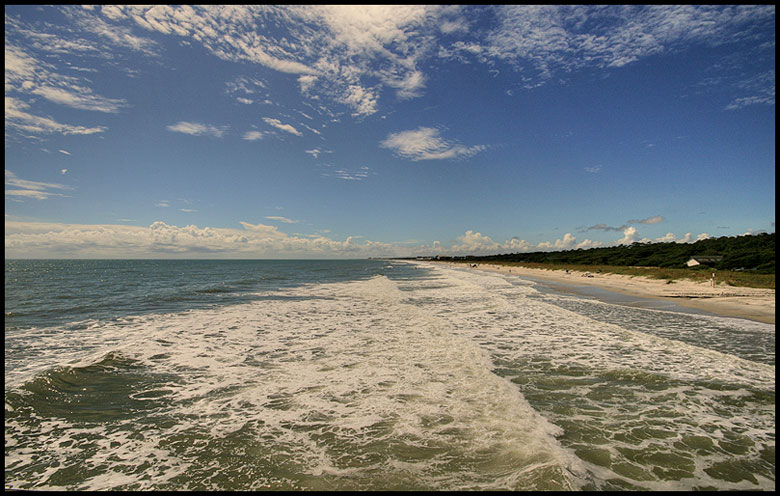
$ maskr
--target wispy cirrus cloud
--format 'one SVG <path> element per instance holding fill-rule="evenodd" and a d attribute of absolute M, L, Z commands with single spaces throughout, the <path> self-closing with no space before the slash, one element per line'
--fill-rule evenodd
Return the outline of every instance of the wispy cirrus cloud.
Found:
<path fill-rule="evenodd" d="M 104 132 L 108 129 L 106 126 L 89 127 L 60 123 L 48 117 L 43 117 L 27 112 L 27 110 L 30 106 L 26 103 L 16 98 L 5 96 L 5 122 L 7 130 L 10 128 L 36 135 L 57 133 L 65 135 L 87 135 Z"/>
<path fill-rule="evenodd" d="M 379 112 L 381 99 L 391 89 L 400 100 L 422 96 L 427 84 L 426 63 L 436 58 L 465 59 L 474 58 L 489 65 L 496 61 L 508 62 L 522 70 L 523 85 L 532 87 L 583 68 L 617 68 L 660 53 L 672 52 L 692 43 L 714 46 L 749 39 L 762 26 L 774 22 L 774 6 L 628 5 L 624 6 L 556 5 L 509 5 L 492 7 L 421 5 L 384 6 L 293 5 L 227 6 L 118 5 L 114 6 L 61 7 L 84 33 L 98 36 L 110 45 L 156 57 L 162 48 L 143 33 L 151 32 L 199 44 L 221 60 L 262 65 L 273 70 L 297 76 L 300 93 L 315 100 L 326 100 L 346 106 L 354 117 L 362 118 Z M 238 101 L 247 105 L 258 100 L 251 96 L 260 86 L 250 78 L 240 78 L 227 85 Z M 726 108 L 734 109 L 753 104 L 773 102 L 773 96 L 760 92 L 735 97 Z M 77 38 L 70 47 L 55 43 L 56 49 L 105 54 L 105 50 L 93 42 Z M 111 100 L 94 102 L 80 93 L 75 105 L 117 104 Z M 470 29 L 477 18 L 485 22 L 480 30 Z M 50 33 L 36 33 L 38 41 Z M 63 98 L 49 89 L 49 97 Z"/>
<path fill-rule="evenodd" d="M 16 130 L 35 135 L 48 134 L 91 134 L 105 131 L 105 126 L 83 126 L 61 123 L 50 117 L 38 115 L 31 107 L 41 98 L 55 104 L 77 109 L 107 113 L 116 113 L 128 105 L 125 99 L 105 97 L 94 92 L 90 85 L 90 81 L 80 75 L 76 76 L 67 74 L 73 71 L 74 65 L 62 63 L 63 55 L 78 57 L 98 57 L 105 53 L 105 49 L 83 39 L 67 42 L 54 34 L 42 33 L 24 25 L 17 19 L 6 16 L 5 67 L 6 128 Z"/>
<path fill-rule="evenodd" d="M 120 9 L 115 6 L 105 6 L 101 7 L 92 6 L 80 7 L 66 8 L 65 12 L 75 21 L 76 25 L 85 31 L 99 36 L 115 46 L 143 53 L 148 56 L 157 56 L 158 44 L 153 40 L 136 34 L 127 26 L 117 26 L 94 14 L 100 13 L 110 20 L 117 20 L 125 18 Z M 133 16 L 129 16 L 139 24 L 140 20 Z"/>
<path fill-rule="evenodd" d="M 666 219 L 662 216 L 653 216 L 643 219 L 631 219 L 621 226 L 612 226 L 602 223 L 585 228 L 584 231 L 596 230 L 607 231 L 624 232 L 633 224 L 642 224 L 649 225 L 662 223 Z"/>
<path fill-rule="evenodd" d="M 265 218 L 270 220 L 274 220 L 285 223 L 290 224 L 294 224 L 300 222 L 297 220 L 291 220 L 291 219 L 279 216 L 266 216 Z"/>
<path fill-rule="evenodd" d="M 363 117 L 377 112 L 379 96 L 383 87 L 394 89 L 398 98 L 405 99 L 419 96 L 425 86 L 426 77 L 419 66 L 420 61 L 434 53 L 436 34 L 464 32 L 467 24 L 457 8 L 437 6 L 406 5 L 398 6 L 313 5 L 301 6 L 145 6 L 128 5 L 94 8 L 80 12 L 79 17 L 82 27 L 115 43 L 140 49 L 152 50 L 146 39 L 133 34 L 127 24 L 166 35 L 180 37 L 203 46 L 218 58 L 230 61 L 255 63 L 283 73 L 299 75 L 300 92 L 315 98 L 325 97 L 351 108 L 354 116 Z M 274 24 L 277 28 L 275 32 L 262 28 L 267 24 Z"/>
<path fill-rule="evenodd" d="M 340 169 L 333 170 L 332 172 L 328 172 L 321 174 L 324 176 L 328 176 L 335 177 L 342 180 L 355 181 L 361 181 L 367 178 L 371 174 L 370 167 L 364 166 L 355 171 L 350 171 L 344 168 Z"/>
<path fill-rule="evenodd" d="M 453 140 L 449 140 L 442 137 L 438 129 L 427 127 L 421 127 L 415 130 L 409 130 L 391 134 L 380 143 L 380 147 L 389 149 L 399 156 L 415 161 L 449 159 L 468 157 L 486 149 L 485 145 L 464 146 Z"/>
<path fill-rule="evenodd" d="M 638 5 L 606 6 L 585 5 L 507 5 L 495 7 L 496 27 L 488 31 L 484 39 L 458 40 L 440 51 L 441 55 L 447 57 L 476 57 L 477 61 L 488 62 L 498 59 L 507 61 L 522 69 L 526 87 L 538 86 L 555 77 L 564 77 L 567 73 L 585 68 L 615 68 L 624 66 L 653 55 L 676 51 L 693 43 L 709 46 L 715 46 L 749 39 L 762 27 L 774 23 L 774 6 Z"/>
<path fill-rule="evenodd" d="M 280 120 L 272 118 L 263 118 L 263 121 L 267 124 L 277 129 L 293 134 L 297 136 L 302 136 L 301 132 L 291 125 L 282 123 Z"/>
<path fill-rule="evenodd" d="M 629 224 L 656 224 L 664 222 L 665 218 L 662 216 L 653 216 L 643 219 L 634 219 L 626 221 Z"/>
<path fill-rule="evenodd" d="M 775 101 L 775 70 L 771 69 L 755 76 L 740 81 L 736 84 L 742 94 L 747 93 L 748 96 L 737 97 L 724 107 L 725 110 L 736 110 L 753 105 L 774 105 Z"/>
<path fill-rule="evenodd" d="M 61 197 L 68 196 L 61 194 L 52 192 L 47 190 L 55 189 L 62 190 L 72 190 L 73 188 L 67 185 L 26 180 L 20 178 L 11 171 L 5 169 L 5 195 L 13 197 L 31 198 L 41 200 L 49 199 L 54 196 Z M 17 189 L 8 189 L 8 187 L 15 188 Z"/>
<path fill-rule="evenodd" d="M 242 137 L 242 139 L 249 141 L 254 141 L 262 139 L 264 137 L 264 133 L 263 133 L 259 131 L 247 131 Z"/>
<path fill-rule="evenodd" d="M 113 99 L 94 94 L 90 88 L 72 84 L 67 87 L 56 87 L 44 85 L 40 86 L 35 86 L 30 89 L 30 93 L 40 96 L 54 103 L 65 105 L 73 108 L 110 113 L 117 113 L 125 104 L 125 99 Z"/>
<path fill-rule="evenodd" d="M 194 122 L 181 121 L 177 123 L 166 127 L 169 131 L 192 135 L 195 136 L 203 136 L 203 135 L 221 138 L 226 130 L 226 126 L 220 127 Z"/>

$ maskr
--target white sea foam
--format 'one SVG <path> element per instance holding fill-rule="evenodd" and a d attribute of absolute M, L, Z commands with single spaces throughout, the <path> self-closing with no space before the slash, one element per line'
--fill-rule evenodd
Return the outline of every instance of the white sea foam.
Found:
<path fill-rule="evenodd" d="M 144 373 L 158 378 L 130 395 L 150 410 L 92 432 L 44 421 L 38 428 L 54 462 L 39 487 L 62 487 L 48 479 L 80 450 L 94 450 L 84 465 L 109 467 L 77 487 L 91 489 L 226 488 L 229 480 L 247 478 L 240 488 L 341 489 L 568 489 L 595 486 L 610 478 L 638 482 L 616 465 L 639 463 L 626 458 L 626 449 L 645 450 L 649 456 L 680 456 L 674 442 L 718 432 L 740 431 L 753 444 L 745 449 L 757 451 L 774 433 L 774 412 L 740 413 L 738 405 L 724 418 L 719 397 L 744 404 L 755 391 L 774 391 L 774 367 L 673 340 L 598 321 L 544 301 L 532 286 L 502 276 L 436 267 L 435 278 L 395 282 L 383 276 L 360 281 L 305 286 L 267 294 L 273 298 L 221 308 L 133 318 L 93 326 L 86 332 L 64 336 L 45 331 L 30 331 L 16 338 L 40 349 L 45 365 L 18 368 L 10 383 L 14 388 L 53 366 L 85 367 L 113 352 L 143 366 Z M 718 481 L 701 467 L 722 460 L 722 450 L 699 454 L 690 479 L 677 482 L 654 478 L 651 465 L 635 468 L 647 477 L 640 487 L 680 489 L 710 484 L 723 488 L 752 488 L 756 485 Z M 21 447 L 14 453 L 7 426 L 7 468 L 34 464 L 33 457 Z M 572 439 L 576 424 L 604 437 L 605 442 Z M 659 419 L 657 430 L 670 430 L 668 442 L 642 432 Z M 605 466 L 592 457 L 600 451 L 613 462 Z M 773 481 L 759 477 L 758 487 L 773 488 Z"/>

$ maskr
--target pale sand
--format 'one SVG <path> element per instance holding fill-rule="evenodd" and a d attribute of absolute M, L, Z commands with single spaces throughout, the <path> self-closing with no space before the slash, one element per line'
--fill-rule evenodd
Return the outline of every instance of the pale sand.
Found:
<path fill-rule="evenodd" d="M 552 282 L 598 287 L 612 292 L 641 297 L 672 301 L 679 305 L 726 316 L 737 317 L 773 324 L 775 323 L 775 289 L 768 289 L 726 286 L 723 282 L 714 286 L 709 282 L 699 283 L 688 280 L 677 280 L 670 284 L 666 280 L 654 279 L 638 276 L 630 276 L 617 274 L 591 273 L 593 277 L 584 277 L 584 272 L 556 270 L 535 269 L 495 264 L 477 264 L 476 269 L 502 272 L 522 276 L 528 276 Z M 471 264 L 446 262 L 449 265 L 468 268 Z"/>

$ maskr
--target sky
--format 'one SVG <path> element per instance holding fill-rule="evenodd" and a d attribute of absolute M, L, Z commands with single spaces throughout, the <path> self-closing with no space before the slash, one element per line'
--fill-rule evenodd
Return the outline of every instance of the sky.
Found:
<path fill-rule="evenodd" d="M 5 6 L 5 258 L 343 258 L 474 255 L 564 250 L 655 242 L 691 243 L 704 238 L 775 232 L 775 9 L 774 5 L 482 6 L 111 6 Z"/>

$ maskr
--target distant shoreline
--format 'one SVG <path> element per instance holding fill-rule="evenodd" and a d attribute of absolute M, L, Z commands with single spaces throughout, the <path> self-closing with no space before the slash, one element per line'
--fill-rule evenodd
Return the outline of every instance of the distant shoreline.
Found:
<path fill-rule="evenodd" d="M 685 280 L 677 280 L 670 284 L 666 281 L 638 276 L 600 273 L 585 277 L 586 273 L 574 270 L 549 270 L 497 264 L 477 263 L 475 269 L 529 276 L 552 282 L 597 287 L 621 294 L 670 301 L 682 306 L 725 316 L 742 318 L 775 325 L 775 289 L 720 286 L 713 287 L 708 283 L 701 283 Z M 451 266 L 469 268 L 472 263 L 456 262 L 434 262 L 443 263 Z"/>

